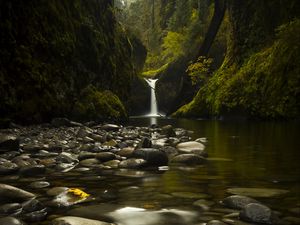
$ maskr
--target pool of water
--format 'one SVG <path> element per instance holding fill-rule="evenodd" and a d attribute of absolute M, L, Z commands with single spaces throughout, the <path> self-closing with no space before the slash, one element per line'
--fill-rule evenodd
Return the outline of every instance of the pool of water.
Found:
<path fill-rule="evenodd" d="M 299 139 L 300 127 L 298 122 L 249 122 L 215 121 L 155 118 L 132 118 L 127 125 L 140 126 L 148 126 L 154 123 L 161 126 L 169 124 L 193 131 L 193 139 L 204 137 L 207 139 L 206 150 L 209 156 L 207 164 L 196 167 L 180 166 L 150 170 L 126 170 L 92 171 L 80 172 L 72 171 L 65 173 L 52 174 L 46 178 L 53 186 L 79 187 L 95 197 L 93 201 L 82 204 L 88 211 L 84 216 L 90 213 L 96 208 L 87 208 L 96 206 L 97 211 L 107 209 L 110 204 L 119 206 L 125 209 L 125 213 L 118 215 L 123 224 L 137 225 L 150 224 L 199 224 L 214 219 L 220 219 L 226 214 L 219 202 L 225 197 L 229 195 L 228 188 L 254 188 L 281 189 L 289 191 L 284 196 L 257 199 L 280 213 L 281 217 L 291 216 L 289 209 L 300 208 L 300 166 L 299 162 L 300 156 Z M 162 212 L 172 215 L 174 209 L 178 213 L 183 215 L 181 218 L 198 217 L 190 221 L 157 222 L 146 223 Z M 56 215 L 72 215 L 83 216 L 79 213 L 67 213 L 68 209 L 55 209 L 52 213 Z M 201 199 L 209 205 L 210 209 L 204 210 L 194 204 Z M 20 186 L 23 181 L 25 187 L 31 180 L 16 180 L 16 186 Z M 157 214 L 146 214 L 146 212 L 156 212 Z M 127 219 L 133 210 L 134 215 Z M 10 180 L 9 184 L 14 184 L 14 180 Z M 77 205 L 74 209 L 82 207 L 82 205 Z M 190 212 L 197 214 L 184 214 Z M 142 214 L 139 210 L 144 210 Z"/>

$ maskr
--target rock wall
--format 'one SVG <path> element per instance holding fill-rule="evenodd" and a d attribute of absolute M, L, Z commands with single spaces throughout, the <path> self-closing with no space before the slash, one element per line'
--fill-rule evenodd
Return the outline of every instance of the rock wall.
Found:
<path fill-rule="evenodd" d="M 130 86 L 133 75 L 133 66 L 131 60 L 132 47 L 126 35 L 115 19 L 112 0 L 55 0 L 51 1 L 41 0 L 19 1 L 8 0 L 0 2 L 0 117 L 25 122 L 41 122 L 57 116 L 71 116 L 75 105 L 81 101 L 85 102 L 81 95 L 82 90 L 91 84 L 100 92 L 108 90 L 114 95 L 118 96 L 123 102 L 129 98 Z M 104 118 L 111 117 L 109 109 L 106 115 L 100 115 Z"/>

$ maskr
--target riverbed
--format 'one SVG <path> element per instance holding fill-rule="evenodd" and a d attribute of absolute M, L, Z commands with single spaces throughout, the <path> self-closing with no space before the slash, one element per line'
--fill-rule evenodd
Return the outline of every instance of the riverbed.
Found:
<path fill-rule="evenodd" d="M 184 128 L 188 133 L 191 140 L 201 139 L 207 153 L 206 163 L 194 165 L 169 165 L 137 169 L 122 169 L 118 168 L 110 169 L 97 169 L 85 170 L 76 168 L 59 172 L 47 173 L 36 176 L 21 176 L 13 175 L 0 177 L 1 183 L 12 185 L 36 194 L 38 199 L 48 207 L 45 219 L 32 224 L 51 224 L 53 219 L 68 215 L 127 225 L 181 224 L 184 225 L 205 224 L 215 220 L 222 220 L 228 224 L 242 224 L 239 218 L 239 210 L 224 206 L 222 202 L 226 197 L 235 194 L 248 196 L 271 208 L 280 219 L 280 224 L 299 224 L 300 169 L 298 139 L 300 131 L 299 123 L 293 122 L 276 122 L 216 121 L 156 118 L 132 118 L 129 123 L 123 126 L 148 127 L 154 123 L 153 129 L 171 124 L 173 128 Z M 77 188 L 90 195 L 89 199 L 80 203 L 65 207 L 57 207 L 48 204 L 52 197 L 44 193 L 55 187 Z M 49 182 L 50 186 L 38 189 L 31 186 L 32 182 L 43 181 Z M 110 214 L 109 219 L 115 218 L 110 222 L 105 215 Z"/>

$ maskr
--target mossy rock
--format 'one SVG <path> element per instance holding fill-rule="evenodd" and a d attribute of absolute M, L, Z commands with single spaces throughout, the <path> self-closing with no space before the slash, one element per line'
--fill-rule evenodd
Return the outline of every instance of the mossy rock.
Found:
<path fill-rule="evenodd" d="M 96 120 L 96 121 L 111 120 L 117 121 L 127 119 L 127 114 L 125 108 L 120 100 L 117 95 L 112 92 L 108 90 L 102 91 L 97 90 L 94 86 L 91 85 L 82 90 L 79 100 L 75 103 L 73 111 L 73 115 L 75 119 L 83 121 Z"/>

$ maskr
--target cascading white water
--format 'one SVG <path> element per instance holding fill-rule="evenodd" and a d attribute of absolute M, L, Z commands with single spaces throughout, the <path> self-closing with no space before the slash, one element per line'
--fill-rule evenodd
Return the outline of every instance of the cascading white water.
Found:
<path fill-rule="evenodd" d="M 149 116 L 154 117 L 159 116 L 158 111 L 157 103 L 156 98 L 155 90 L 156 86 L 156 83 L 158 79 L 145 79 L 149 85 L 151 89 L 151 102 L 150 113 L 146 116 Z"/>

